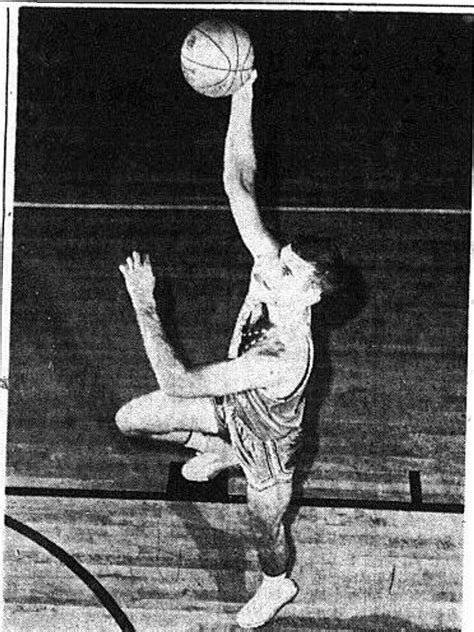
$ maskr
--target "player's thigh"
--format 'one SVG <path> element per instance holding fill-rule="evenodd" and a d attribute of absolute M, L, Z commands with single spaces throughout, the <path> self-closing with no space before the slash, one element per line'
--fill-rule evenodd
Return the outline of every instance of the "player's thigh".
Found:
<path fill-rule="evenodd" d="M 159 390 L 136 398 L 124 405 L 117 413 L 116 420 L 119 429 L 126 434 L 158 434 L 178 430 L 194 430 L 213 434 L 218 432 L 218 425 L 213 401 L 211 397 L 193 398 L 178 398 L 170 396 Z"/>

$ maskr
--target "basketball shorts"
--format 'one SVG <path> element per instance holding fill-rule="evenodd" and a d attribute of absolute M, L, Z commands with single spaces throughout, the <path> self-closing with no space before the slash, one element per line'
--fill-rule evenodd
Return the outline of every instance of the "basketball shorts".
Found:
<path fill-rule="evenodd" d="M 236 453 L 249 485 L 257 491 L 261 491 L 279 483 L 286 483 L 291 482 L 295 470 L 296 458 L 299 446 L 299 431 L 293 431 L 285 437 L 276 439 L 261 439 L 251 430 L 245 420 L 236 414 L 235 408 L 222 397 L 214 397 L 213 400 L 219 427 L 219 434 L 230 441 Z"/>

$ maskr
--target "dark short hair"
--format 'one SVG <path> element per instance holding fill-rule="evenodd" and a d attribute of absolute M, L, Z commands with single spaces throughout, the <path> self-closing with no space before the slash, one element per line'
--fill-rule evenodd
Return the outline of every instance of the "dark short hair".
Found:
<path fill-rule="evenodd" d="M 293 251 L 304 260 L 313 265 L 320 280 L 322 289 L 324 294 L 332 294 L 338 290 L 343 285 L 343 276 L 344 262 L 343 257 L 336 243 L 331 239 L 327 239 L 304 237 L 299 237 L 291 241 L 291 247 Z"/>

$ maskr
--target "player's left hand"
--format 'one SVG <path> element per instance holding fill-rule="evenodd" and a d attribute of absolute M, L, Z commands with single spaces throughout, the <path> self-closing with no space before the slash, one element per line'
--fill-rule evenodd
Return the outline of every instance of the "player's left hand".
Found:
<path fill-rule="evenodd" d="M 154 299 L 153 294 L 155 286 L 155 279 L 148 254 L 144 255 L 143 259 L 138 252 L 134 251 L 131 257 L 126 258 L 126 263 L 119 266 L 119 270 L 123 274 L 128 292 L 135 308 L 149 306 L 154 303 Z"/>

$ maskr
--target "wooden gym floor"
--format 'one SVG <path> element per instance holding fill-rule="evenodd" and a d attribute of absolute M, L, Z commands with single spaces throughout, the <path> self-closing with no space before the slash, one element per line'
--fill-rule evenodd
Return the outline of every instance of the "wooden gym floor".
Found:
<path fill-rule="evenodd" d="M 8 433 L 8 523 L 5 568 L 5 630 L 236 630 L 232 616 L 257 584 L 255 553 L 246 541 L 244 482 L 239 473 L 230 475 L 223 496 L 211 489 L 206 502 L 177 497 L 176 465 L 190 456 L 186 449 L 121 438 L 114 425 L 114 413 L 126 400 L 155 387 L 117 266 L 133 247 L 150 252 L 157 275 L 161 309 L 189 360 L 199 362 L 222 358 L 247 281 L 250 262 L 228 214 L 202 209 L 149 211 L 16 208 L 14 242 L 10 394 Z M 296 552 L 294 576 L 302 591 L 268 629 L 289 630 L 409 630 L 458 629 L 460 625 L 469 236 L 468 215 L 313 213 L 279 213 L 277 227 L 290 235 L 300 230 L 338 237 L 350 264 L 350 290 L 344 300 L 315 316 L 315 339 L 318 359 L 308 397 L 305 446 L 291 519 Z M 85 584 L 64 565 L 68 554 L 97 579 L 115 604 L 109 612 Z M 62 550 L 57 558 L 45 549 L 46 537 Z M 37 542 L 20 529 L 23 524 L 40 534 Z"/>
<path fill-rule="evenodd" d="M 89 499 L 9 497 L 8 513 L 65 549 L 98 580 L 116 602 L 115 617 L 120 609 L 132 626 L 120 628 L 140 631 L 176 630 L 237 630 L 234 614 L 251 595 L 259 580 L 255 552 L 246 543 L 246 506 L 211 503 Z M 461 515 L 337 508 L 300 508 L 292 517 L 292 535 L 297 548 L 293 576 L 301 588 L 296 600 L 285 608 L 276 621 L 263 629 L 286 630 L 409 630 L 458 629 L 460 624 L 462 519 Z M 119 630 L 116 619 L 68 568 L 37 544 L 12 529 L 7 530 L 5 631 L 53 630 Z"/>

